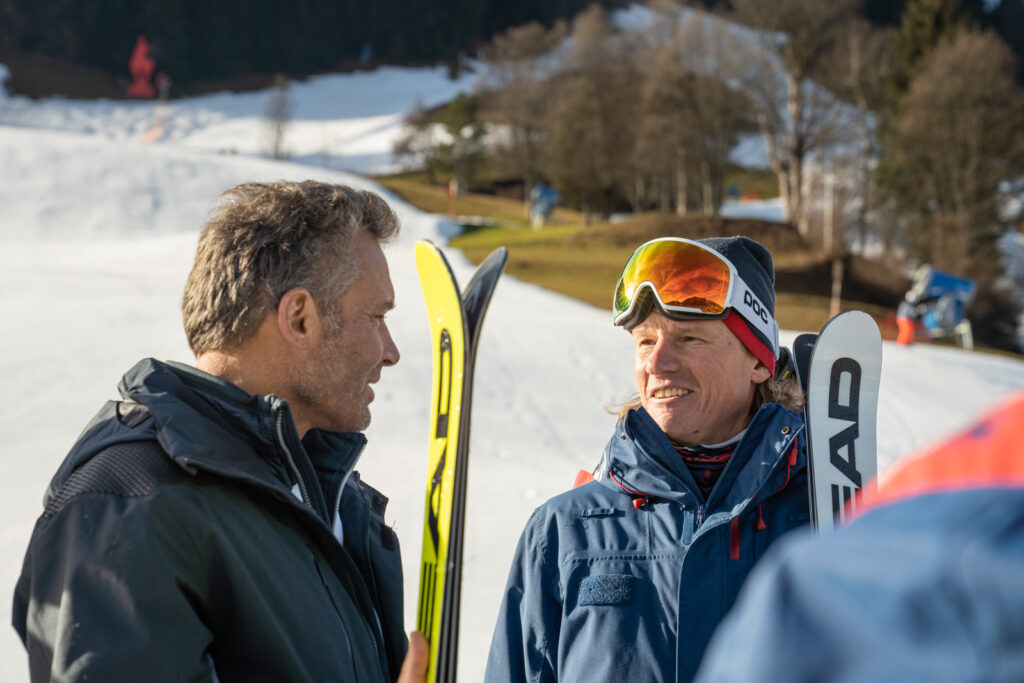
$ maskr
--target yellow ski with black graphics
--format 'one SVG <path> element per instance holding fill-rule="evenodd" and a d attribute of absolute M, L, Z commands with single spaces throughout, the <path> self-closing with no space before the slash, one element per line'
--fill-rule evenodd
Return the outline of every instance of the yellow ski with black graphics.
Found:
<path fill-rule="evenodd" d="M 463 538 L 473 369 L 480 330 L 494 288 L 507 260 L 507 251 L 503 246 L 491 254 L 478 268 L 461 297 L 456 280 L 442 252 L 428 240 L 416 244 L 415 257 L 430 322 L 433 364 L 425 517 L 417 621 L 417 627 L 430 641 L 430 655 L 426 680 L 436 683 L 454 683 L 456 674 Z"/>

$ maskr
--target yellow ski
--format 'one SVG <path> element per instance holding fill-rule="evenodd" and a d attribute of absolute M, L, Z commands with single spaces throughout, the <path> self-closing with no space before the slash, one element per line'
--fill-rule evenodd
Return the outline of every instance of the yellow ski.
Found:
<path fill-rule="evenodd" d="M 473 367 L 480 328 L 495 286 L 507 259 L 507 251 L 503 246 L 491 254 L 477 270 L 462 297 L 448 263 L 441 251 L 428 240 L 416 244 L 415 258 L 429 316 L 433 359 L 432 387 L 425 516 L 417 623 L 417 628 L 427 636 L 431 648 L 426 681 L 454 683 L 456 670 L 466 481 L 468 468 L 469 425 Z"/>

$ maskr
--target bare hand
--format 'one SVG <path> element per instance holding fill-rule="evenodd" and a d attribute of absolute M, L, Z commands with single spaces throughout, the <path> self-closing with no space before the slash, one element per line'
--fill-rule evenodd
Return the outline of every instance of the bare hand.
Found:
<path fill-rule="evenodd" d="M 418 631 L 411 631 L 408 649 L 397 683 L 425 683 L 426 674 L 429 656 L 428 643 L 423 634 Z"/>

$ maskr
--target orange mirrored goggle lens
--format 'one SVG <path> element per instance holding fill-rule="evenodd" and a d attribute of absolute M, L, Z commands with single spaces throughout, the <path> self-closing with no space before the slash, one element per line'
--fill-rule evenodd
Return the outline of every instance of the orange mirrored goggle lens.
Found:
<path fill-rule="evenodd" d="M 684 309 L 697 314 L 721 315 L 727 308 L 731 275 L 729 264 L 713 251 L 697 244 L 672 240 L 660 240 L 642 246 L 633 255 L 624 269 L 616 288 L 614 302 L 614 312 L 617 317 L 628 310 L 643 283 L 648 282 L 653 286 L 664 305 Z"/>

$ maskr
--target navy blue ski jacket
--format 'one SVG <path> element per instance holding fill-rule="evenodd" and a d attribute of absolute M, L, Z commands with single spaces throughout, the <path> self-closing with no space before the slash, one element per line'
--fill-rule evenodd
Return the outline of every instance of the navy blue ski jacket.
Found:
<path fill-rule="evenodd" d="M 597 480 L 553 498 L 534 511 L 522 535 L 515 554 L 488 659 L 485 682 L 516 681 L 659 682 L 692 680 L 714 629 L 733 604 L 747 573 L 775 539 L 809 520 L 802 416 L 773 403 L 758 410 L 706 502 L 688 469 L 663 431 L 643 409 L 629 411 L 619 422 L 598 469 Z"/>

